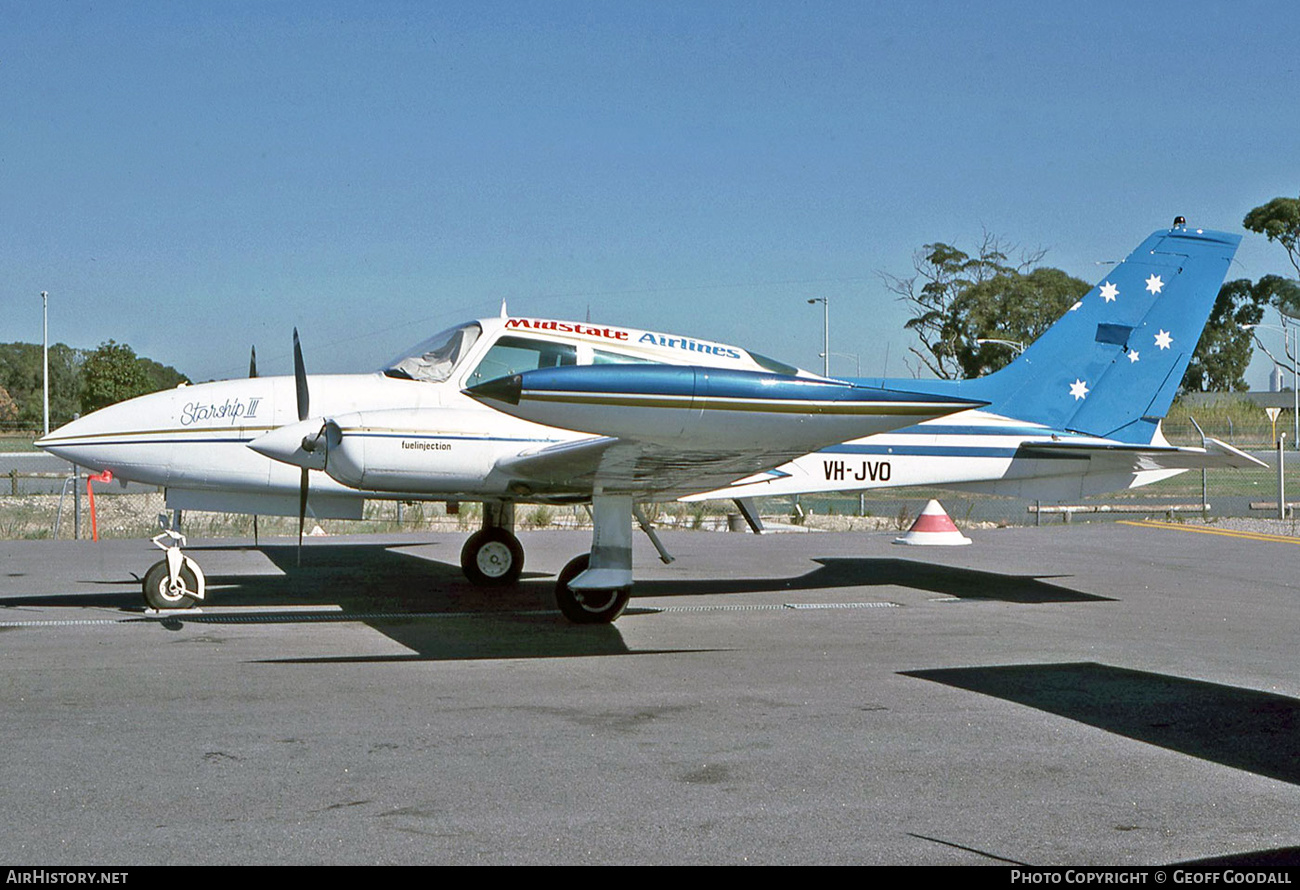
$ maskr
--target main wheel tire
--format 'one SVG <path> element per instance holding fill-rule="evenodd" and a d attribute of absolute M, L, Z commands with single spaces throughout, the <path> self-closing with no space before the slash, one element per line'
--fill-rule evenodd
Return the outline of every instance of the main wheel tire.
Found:
<path fill-rule="evenodd" d="M 611 623 L 624 612 L 630 596 L 630 588 L 602 590 L 573 590 L 568 584 L 589 567 L 590 554 L 583 554 L 570 561 L 558 575 L 555 590 L 556 607 L 569 621 L 579 624 Z"/>
<path fill-rule="evenodd" d="M 196 606 L 198 586 L 197 577 L 189 565 L 182 563 L 177 576 L 177 586 L 174 590 L 169 583 L 169 571 L 167 561 L 161 560 L 153 565 L 146 574 L 143 583 L 143 591 L 144 599 L 148 607 L 161 611 L 190 609 Z"/>
<path fill-rule="evenodd" d="M 480 530 L 469 537 L 461 551 L 461 567 L 467 579 L 476 585 L 494 587 L 507 586 L 517 582 L 522 572 L 524 561 L 524 551 L 517 538 L 507 530 L 499 527 Z"/>

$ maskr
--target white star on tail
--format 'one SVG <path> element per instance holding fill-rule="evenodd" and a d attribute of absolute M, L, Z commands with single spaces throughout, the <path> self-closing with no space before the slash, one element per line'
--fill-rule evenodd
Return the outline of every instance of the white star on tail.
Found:
<path fill-rule="evenodd" d="M 1070 393 L 1076 401 L 1084 399 L 1089 391 L 1084 381 L 1077 379 L 1070 387 Z"/>
<path fill-rule="evenodd" d="M 1158 294 L 1163 290 L 1164 283 L 1159 275 L 1152 274 L 1146 281 L 1146 290 L 1153 294 Z"/>
<path fill-rule="evenodd" d="M 1105 302 L 1112 302 L 1116 300 L 1119 291 L 1117 286 L 1107 281 L 1100 288 L 1100 294 Z"/>
<path fill-rule="evenodd" d="M 1166 331 L 1161 329 L 1155 337 L 1155 344 L 1162 350 L 1170 348 L 1172 341 L 1171 335 Z"/>
<path fill-rule="evenodd" d="M 1128 357 L 1131 363 L 1137 363 L 1139 360 L 1139 354 L 1137 350 L 1133 350 L 1128 352 Z"/>

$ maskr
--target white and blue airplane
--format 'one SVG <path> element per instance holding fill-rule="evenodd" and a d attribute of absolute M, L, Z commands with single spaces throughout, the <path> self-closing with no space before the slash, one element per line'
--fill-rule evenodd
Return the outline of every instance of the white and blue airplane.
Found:
<path fill-rule="evenodd" d="M 473 321 L 445 330 L 375 374 L 307 376 L 295 331 L 295 376 L 214 382 L 142 396 L 77 419 L 37 442 L 44 450 L 120 479 L 164 486 L 169 509 L 299 516 L 300 539 L 304 516 L 360 519 L 365 499 L 481 501 L 483 524 L 461 551 L 462 570 L 477 585 L 508 585 L 519 578 L 525 555 L 512 527 L 517 503 L 591 503 L 594 525 L 591 549 L 569 563 L 556 579 L 555 604 L 575 623 L 613 622 L 626 606 L 632 582 L 631 541 L 634 514 L 664 559 L 669 559 L 637 505 L 666 499 L 735 498 L 747 509 L 753 495 L 911 485 L 961 487 L 1047 498 L 1136 486 L 1192 467 L 1257 465 L 1258 461 L 1215 439 L 1204 448 L 1170 447 L 1158 432 L 1240 238 L 1235 235 L 1176 227 L 1155 233 L 1009 367 L 976 381 L 831 380 L 724 343 L 621 327 L 510 316 Z M 175 548 L 145 576 L 145 601 L 155 609 L 189 608 L 206 597 L 202 571 Z"/>

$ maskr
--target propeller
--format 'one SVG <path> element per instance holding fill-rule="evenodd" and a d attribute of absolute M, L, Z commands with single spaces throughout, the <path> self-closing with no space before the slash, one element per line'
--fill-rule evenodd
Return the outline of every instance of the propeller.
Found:
<path fill-rule="evenodd" d="M 330 447 L 337 447 L 342 441 L 342 430 L 334 420 L 325 417 L 317 431 L 302 438 L 300 445 L 302 451 L 310 455 L 319 454 L 319 460 L 311 460 L 301 466 L 300 479 L 298 525 L 298 564 L 301 565 L 302 546 L 309 491 L 309 468 L 326 469 Z M 308 419 L 310 412 L 310 397 L 307 377 L 297 328 L 293 332 L 295 385 L 298 421 L 302 422 Z M 269 451 L 262 451 L 270 456 L 281 457 Z"/>

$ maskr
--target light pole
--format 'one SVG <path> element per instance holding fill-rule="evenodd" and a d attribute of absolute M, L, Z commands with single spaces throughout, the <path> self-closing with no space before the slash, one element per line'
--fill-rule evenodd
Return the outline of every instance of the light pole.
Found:
<path fill-rule="evenodd" d="M 1242 330 L 1255 330 L 1263 328 L 1281 331 L 1284 336 L 1284 351 L 1291 364 L 1293 375 L 1293 447 L 1300 451 L 1300 369 L 1297 365 L 1297 353 L 1293 342 L 1294 334 L 1290 326 L 1281 326 L 1261 324 L 1239 325 Z M 1285 369 L 1285 365 L 1276 359 L 1255 333 L 1255 342 L 1278 368 Z"/>
<path fill-rule="evenodd" d="M 824 346 L 822 356 L 824 361 L 823 376 L 829 378 L 829 359 L 830 355 L 829 344 L 829 300 L 825 297 L 811 298 L 806 301 L 810 304 L 822 303 L 824 312 Z"/>
<path fill-rule="evenodd" d="M 1296 346 L 1297 334 L 1293 332 L 1294 324 L 1288 325 L 1287 318 L 1291 319 L 1293 323 L 1297 321 L 1297 316 L 1290 314 L 1279 306 L 1279 314 L 1282 318 L 1285 335 L 1290 342 L 1283 341 L 1287 354 L 1292 363 L 1293 379 L 1294 424 L 1293 435 L 1293 447 L 1300 451 L 1300 369 L 1297 365 L 1298 358 Z"/>
<path fill-rule="evenodd" d="M 49 436 L 49 369 L 48 346 L 48 293 L 43 291 L 41 294 L 43 306 L 43 436 Z"/>

